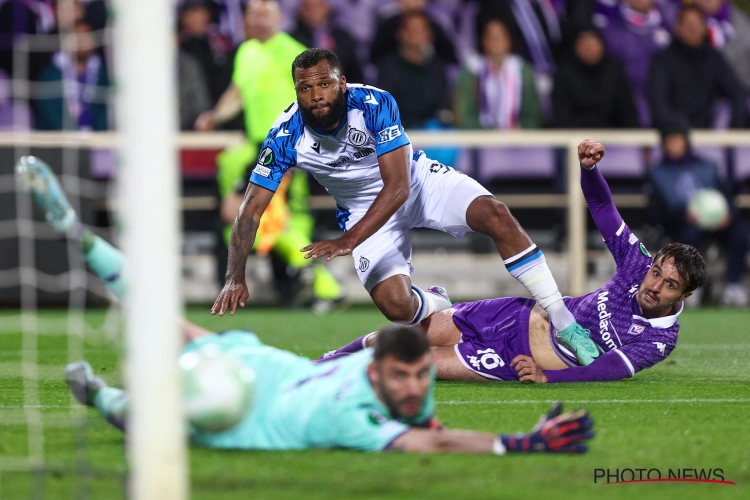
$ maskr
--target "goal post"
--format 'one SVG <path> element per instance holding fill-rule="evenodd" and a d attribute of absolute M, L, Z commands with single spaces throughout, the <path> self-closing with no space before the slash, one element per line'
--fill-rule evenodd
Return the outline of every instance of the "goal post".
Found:
<path fill-rule="evenodd" d="M 120 133 L 119 195 L 120 203 L 119 217 L 123 230 L 122 245 L 127 260 L 128 286 L 125 303 L 126 315 L 126 386 L 132 396 L 129 419 L 127 452 L 130 471 L 129 498 L 141 500 L 186 499 L 188 495 L 186 444 L 187 435 L 182 413 L 182 394 L 177 363 L 180 347 L 179 320 L 182 304 L 179 281 L 180 258 L 178 173 L 176 143 L 176 76 L 173 2 L 146 0 L 115 0 L 114 5 L 114 43 L 117 123 Z"/>

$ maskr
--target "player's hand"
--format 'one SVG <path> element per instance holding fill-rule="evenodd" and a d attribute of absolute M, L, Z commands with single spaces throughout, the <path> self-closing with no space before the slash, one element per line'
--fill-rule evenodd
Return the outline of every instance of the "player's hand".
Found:
<path fill-rule="evenodd" d="M 604 156 L 606 152 L 605 148 L 602 144 L 586 139 L 580 143 L 578 147 L 578 155 L 581 166 L 589 170 L 591 170 Z"/>
<path fill-rule="evenodd" d="M 557 452 L 580 453 L 586 452 L 588 448 L 585 442 L 594 437 L 593 426 L 594 422 L 589 416 L 587 410 L 580 409 L 560 414 L 562 410 L 562 403 L 557 403 L 551 409 L 539 422 L 529 434 L 507 435 L 501 435 L 500 437 L 508 452 Z"/>
<path fill-rule="evenodd" d="M 511 361 L 511 365 L 518 373 L 520 382 L 538 383 L 540 384 L 547 383 L 548 379 L 542 370 L 538 368 L 535 362 L 531 357 L 524 355 L 518 355 Z"/>
<path fill-rule="evenodd" d="M 342 237 L 332 240 L 318 241 L 299 250 L 302 252 L 309 252 L 303 257 L 307 259 L 311 258 L 316 259 L 328 255 L 325 261 L 330 261 L 336 257 L 351 254 L 355 246 L 348 234 L 344 234 Z"/>
<path fill-rule="evenodd" d="M 195 130 L 203 132 L 213 131 L 216 127 L 216 116 L 214 110 L 210 110 L 204 112 L 199 115 L 194 124 Z"/>
<path fill-rule="evenodd" d="M 249 296 L 249 292 L 244 280 L 238 280 L 230 277 L 226 282 L 215 302 L 211 310 L 212 316 L 219 312 L 219 316 L 223 316 L 227 310 L 233 315 L 238 304 L 244 308 L 245 302 Z"/>

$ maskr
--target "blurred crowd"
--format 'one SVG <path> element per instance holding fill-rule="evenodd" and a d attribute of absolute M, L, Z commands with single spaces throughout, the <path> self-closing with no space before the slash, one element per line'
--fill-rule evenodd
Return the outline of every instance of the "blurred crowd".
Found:
<path fill-rule="evenodd" d="M 222 152 L 216 159 L 222 218 L 229 225 L 237 213 L 258 148 L 278 114 L 295 99 L 290 70 L 292 60 L 307 47 L 329 48 L 338 54 L 348 82 L 374 85 L 395 95 L 406 129 L 530 129 L 553 128 L 620 129 L 657 128 L 663 133 L 662 149 L 655 164 L 647 154 L 641 160 L 652 164 L 647 176 L 652 217 L 668 237 L 700 246 L 706 235 L 688 218 L 686 206 L 699 189 L 721 189 L 731 205 L 735 189 L 715 164 L 695 153 L 688 140 L 690 129 L 750 127 L 750 21 L 743 11 L 724 0 L 278 0 L 174 0 L 177 91 L 180 130 L 245 130 L 248 140 L 242 146 Z M 108 130 L 113 126 L 108 0 L 0 0 L 0 128 L 31 128 L 41 130 Z M 306 302 L 325 308 L 341 300 L 344 292 L 326 268 L 300 259 L 298 249 L 311 239 L 315 225 L 306 202 L 310 192 L 305 174 L 289 174 L 261 227 L 255 252 L 275 256 L 276 283 L 289 282 L 289 304 L 306 294 Z M 750 229 L 732 205 L 731 215 L 710 237 L 723 243 L 728 255 L 723 303 L 747 306 L 749 297 L 742 285 L 750 235 Z M 457 150 L 434 149 L 429 156 L 446 164 L 455 164 Z"/>
<path fill-rule="evenodd" d="M 256 31 L 284 32 L 305 47 L 325 47 L 339 53 L 348 81 L 374 85 L 393 93 L 399 103 L 406 128 L 508 129 L 513 128 L 637 128 L 641 127 L 742 128 L 748 124 L 748 96 L 750 92 L 750 26 L 746 14 L 725 0 L 280 0 L 280 14 L 274 19 L 257 19 L 267 14 L 247 8 L 250 0 L 176 0 L 180 129 L 193 130 L 201 113 L 214 109 L 232 81 L 238 51 L 244 41 L 260 37 Z M 111 125 L 105 90 L 109 84 L 112 66 L 105 41 L 109 4 L 103 0 L 0 0 L 0 126 L 24 120 L 21 112 L 11 113 L 10 78 L 40 83 L 31 87 L 28 123 L 35 129 L 106 129 Z M 242 129 L 246 122 L 237 115 L 220 123 L 224 129 Z M 197 128 L 211 128 L 204 118 Z"/>

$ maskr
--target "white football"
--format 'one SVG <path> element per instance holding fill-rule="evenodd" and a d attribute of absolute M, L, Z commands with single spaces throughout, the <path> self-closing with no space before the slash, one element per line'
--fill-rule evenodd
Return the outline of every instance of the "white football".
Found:
<path fill-rule="evenodd" d="M 713 189 L 700 189 L 690 200 L 688 206 L 688 211 L 694 218 L 697 222 L 699 228 L 705 230 L 713 230 L 718 228 L 725 220 L 729 214 L 729 207 L 726 198 L 720 191 Z"/>
<path fill-rule="evenodd" d="M 233 356 L 223 353 L 220 346 L 209 344 L 198 350 L 186 353 L 181 356 L 179 362 L 183 380 L 184 406 L 188 420 L 193 427 L 201 431 L 216 432 L 228 429 L 239 423 L 247 414 L 251 406 L 254 389 L 255 375 L 252 369 Z"/>

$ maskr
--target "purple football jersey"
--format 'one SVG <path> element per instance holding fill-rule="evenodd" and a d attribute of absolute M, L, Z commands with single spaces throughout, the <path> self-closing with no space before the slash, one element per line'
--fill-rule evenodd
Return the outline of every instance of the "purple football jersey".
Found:
<path fill-rule="evenodd" d="M 645 247 L 623 221 L 616 233 L 604 241 L 613 255 L 617 266 L 617 272 L 602 288 L 581 297 L 563 299 L 579 324 L 590 331 L 590 337 L 604 352 L 615 351 L 626 365 L 631 376 L 639 371 L 650 367 L 666 358 L 674 348 L 678 337 L 679 325 L 677 320 L 683 306 L 679 302 L 677 313 L 669 316 L 653 319 L 642 318 L 636 297 L 641 283 L 652 265 L 652 259 Z M 553 344 L 559 349 L 558 353 L 575 364 L 575 356 L 561 346 Z"/>

